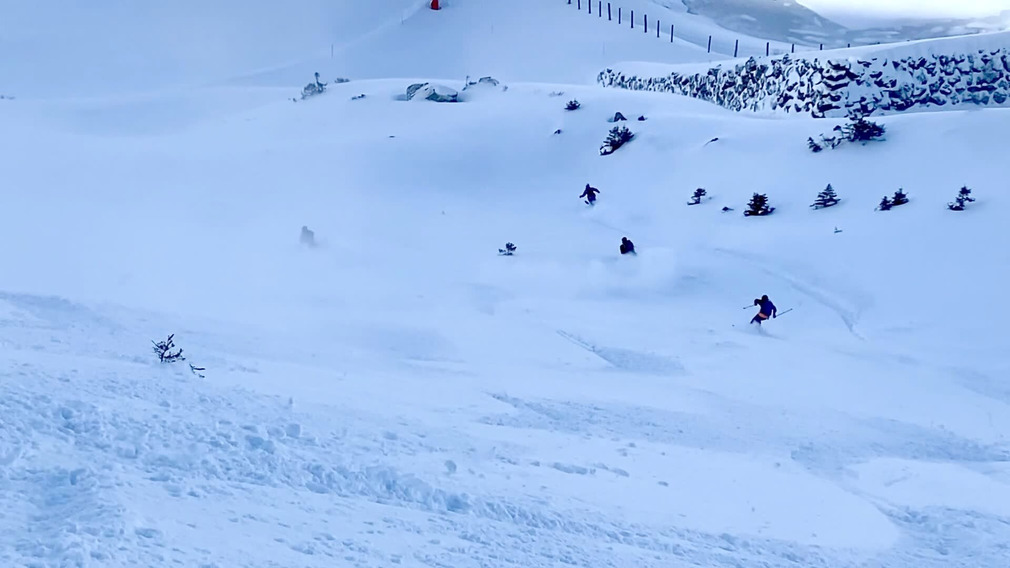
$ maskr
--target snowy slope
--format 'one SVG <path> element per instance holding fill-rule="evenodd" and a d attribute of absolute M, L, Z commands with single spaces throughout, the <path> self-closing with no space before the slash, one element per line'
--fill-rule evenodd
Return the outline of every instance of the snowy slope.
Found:
<path fill-rule="evenodd" d="M 1001 137 L 1010 119 L 1005 109 L 888 117 L 888 142 L 812 155 L 803 142 L 833 122 L 755 118 L 685 98 L 574 85 L 506 81 L 510 88 L 474 92 L 460 105 L 395 100 L 413 78 L 352 81 L 297 105 L 288 100 L 307 79 L 280 88 L 233 86 L 91 99 L 0 101 L 6 193 L 0 219 L 2 281 L 0 307 L 0 564 L 14 566 L 770 566 L 1003 567 L 1010 530 L 1010 422 L 1002 290 L 1007 274 Z M 637 138 L 610 157 L 597 155 L 614 111 L 649 120 L 629 123 Z M 791 312 L 757 330 L 747 328 L 752 297 L 765 293 Z M 190 361 L 160 366 L 148 342 L 174 332 Z M 747 220 L 739 213 L 753 191 L 768 192 L 776 213 Z M 807 206 L 829 181 L 844 199 L 837 208 L 812 212 Z M 967 212 L 950 213 L 944 205 L 964 183 L 980 198 Z M 902 185 L 913 202 L 889 212 L 872 211 L 881 196 Z M 454 65 L 408 74 L 461 87 Z M 575 198 L 588 181 L 604 191 L 595 210 Z M 302 224 L 314 229 L 321 247 L 305 250 L 296 240 Z M 621 235 L 637 242 L 636 259 L 616 254 Z M 698 185 L 714 199 L 693 208 L 684 203 Z M 489 72 L 517 66 L 487 53 Z M 507 240 L 519 245 L 514 258 L 495 255 Z M 190 374 L 187 363 L 206 367 L 206 379 Z M 570 97 L 584 105 L 573 113 L 561 109 Z"/>

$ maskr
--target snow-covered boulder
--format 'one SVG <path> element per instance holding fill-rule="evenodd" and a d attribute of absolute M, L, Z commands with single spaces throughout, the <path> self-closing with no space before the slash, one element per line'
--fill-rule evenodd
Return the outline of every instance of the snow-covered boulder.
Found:
<path fill-rule="evenodd" d="M 619 70 L 607 69 L 599 74 L 597 82 L 607 87 L 664 92 L 699 98 L 735 111 L 774 111 L 802 113 L 817 117 L 869 116 L 877 112 L 902 112 L 915 109 L 967 106 L 1007 106 L 1010 102 L 1010 48 L 995 43 L 984 49 L 968 49 L 956 42 L 930 42 L 926 51 L 922 46 L 903 46 L 836 52 L 830 57 L 819 56 L 812 59 L 788 54 L 781 57 L 750 59 L 735 65 L 719 66 L 700 72 L 694 67 L 650 76 L 627 74 Z M 998 42 L 1007 36 L 995 36 Z"/>
<path fill-rule="evenodd" d="M 499 81 L 490 76 L 480 78 L 476 81 L 471 81 L 468 77 L 466 84 L 463 89 L 465 91 L 475 88 L 492 88 L 497 87 L 501 84 Z"/>
<path fill-rule="evenodd" d="M 436 102 L 459 102 L 459 93 L 454 89 L 443 85 L 427 83 L 418 83 L 408 86 L 406 93 L 406 99 L 411 100 L 419 97 L 428 100 Z"/>

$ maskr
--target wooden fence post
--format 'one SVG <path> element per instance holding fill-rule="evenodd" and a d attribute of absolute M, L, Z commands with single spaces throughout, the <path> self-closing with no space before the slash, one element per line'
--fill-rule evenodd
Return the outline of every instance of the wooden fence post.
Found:
<path fill-rule="evenodd" d="M 609 1 L 608 4 L 608 21 L 612 21 L 611 3 Z"/>
<path fill-rule="evenodd" d="M 592 0 L 587 0 L 588 7 L 588 11 L 589 15 L 592 15 Z"/>
<path fill-rule="evenodd" d="M 619 7 L 618 12 L 618 23 L 621 24 L 622 22 L 622 9 L 623 8 Z"/>
<path fill-rule="evenodd" d="M 598 18 L 602 18 L 602 0 L 598 0 Z"/>
<path fill-rule="evenodd" d="M 707 48 L 708 53 L 711 53 L 712 38 L 711 34 L 708 39 L 708 50 Z"/>
<path fill-rule="evenodd" d="M 674 24 L 671 24 L 670 38 L 670 42 L 673 43 L 674 41 Z"/>
<path fill-rule="evenodd" d="M 766 42 L 766 56 L 769 56 L 770 54 L 770 42 Z"/>
<path fill-rule="evenodd" d="M 581 10 L 581 0 L 577 0 L 577 9 L 580 10 Z"/>
<path fill-rule="evenodd" d="M 818 49 L 823 50 L 823 42 L 822 44 L 821 42 L 820 47 L 820 48 Z"/>
<path fill-rule="evenodd" d="M 735 43 L 734 54 L 734 58 L 736 58 L 738 56 L 739 40 L 738 38 Z"/>
<path fill-rule="evenodd" d="M 791 51 L 791 53 L 795 53 L 795 44 L 792 44 Z"/>
<path fill-rule="evenodd" d="M 659 38 L 660 38 L 660 27 L 661 29 L 660 21 L 661 20 L 657 19 L 656 26 L 656 37 Z"/>
<path fill-rule="evenodd" d="M 631 29 L 634 29 L 634 12 L 632 9 L 630 12 Z"/>
<path fill-rule="evenodd" d="M 644 33 L 648 33 L 648 23 L 647 14 L 645 14 L 643 18 L 644 29 Z"/>

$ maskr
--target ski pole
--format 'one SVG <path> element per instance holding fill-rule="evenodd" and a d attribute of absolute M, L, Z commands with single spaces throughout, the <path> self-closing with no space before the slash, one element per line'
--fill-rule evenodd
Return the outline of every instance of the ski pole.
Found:
<path fill-rule="evenodd" d="M 778 314 L 777 315 L 776 317 L 779 317 L 793 311 L 794 308 L 790 308 Z"/>

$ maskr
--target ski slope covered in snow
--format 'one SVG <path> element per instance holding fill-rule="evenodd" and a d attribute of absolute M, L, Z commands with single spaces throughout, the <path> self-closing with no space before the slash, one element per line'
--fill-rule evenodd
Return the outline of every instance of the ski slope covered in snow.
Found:
<path fill-rule="evenodd" d="M 525 63 L 477 50 L 472 61 L 510 88 L 468 89 L 458 105 L 396 99 L 415 78 L 461 87 L 462 58 L 443 67 L 387 69 L 390 76 L 333 85 L 320 97 L 290 102 L 311 75 L 282 80 L 295 67 L 242 66 L 224 83 L 97 96 L 105 85 L 61 97 L 0 99 L 4 196 L 0 216 L 0 467 L 0 566 L 649 566 L 1000 567 L 1010 558 L 1010 402 L 1003 293 L 1008 264 L 1002 135 L 1010 124 L 1006 109 L 887 116 L 887 142 L 811 154 L 804 143 L 836 122 L 743 115 L 679 96 L 604 89 L 564 74 L 548 82 L 563 52 Z M 424 21 L 433 41 L 466 32 L 459 15 L 482 4 L 461 2 L 406 17 L 402 44 L 382 34 L 383 13 L 369 13 L 379 32 L 361 38 L 354 65 L 407 53 Z M 597 154 L 616 110 L 628 116 L 636 139 L 609 157 Z M 759 330 L 746 326 L 761 293 L 789 312 Z M 159 365 L 149 345 L 173 332 L 188 361 Z M 776 212 L 765 219 L 740 215 L 754 191 L 767 193 Z M 947 212 L 945 205 L 967 183 L 979 199 L 964 212 Z M 843 201 L 820 212 L 807 207 L 828 182 Z M 900 186 L 912 202 L 884 213 L 872 209 Z M 592 210 L 576 198 L 587 182 L 603 190 Z M 622 235 L 637 243 L 635 259 L 616 254 Z M 600 54 L 600 63 L 652 57 L 645 47 L 640 55 Z M 300 226 L 314 229 L 319 247 L 299 246 Z M 697 186 L 713 198 L 692 208 L 684 203 Z M 519 246 L 515 257 L 497 256 L 507 240 Z M 582 109 L 562 110 L 575 97 Z"/>

